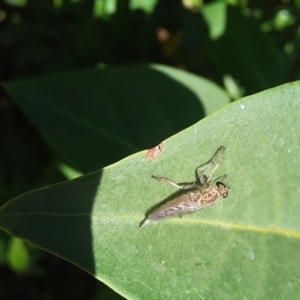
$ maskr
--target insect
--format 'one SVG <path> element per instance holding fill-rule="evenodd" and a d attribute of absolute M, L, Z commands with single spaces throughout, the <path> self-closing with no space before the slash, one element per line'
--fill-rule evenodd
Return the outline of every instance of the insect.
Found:
<path fill-rule="evenodd" d="M 208 161 L 197 168 L 197 182 L 192 183 L 185 185 L 180 185 L 173 182 L 164 177 L 152 176 L 152 178 L 165 182 L 182 190 L 187 190 L 187 192 L 178 197 L 160 205 L 148 213 L 145 218 L 140 224 L 140 228 L 152 222 L 166 219 L 191 213 L 198 210 L 208 207 L 215 203 L 219 197 L 226 198 L 228 194 L 229 187 L 225 185 L 223 181 L 227 176 L 227 174 L 212 180 L 214 173 L 220 165 L 224 155 L 225 150 L 225 146 L 220 146 Z M 214 167 L 209 176 L 204 175 L 204 170 L 213 165 Z"/>

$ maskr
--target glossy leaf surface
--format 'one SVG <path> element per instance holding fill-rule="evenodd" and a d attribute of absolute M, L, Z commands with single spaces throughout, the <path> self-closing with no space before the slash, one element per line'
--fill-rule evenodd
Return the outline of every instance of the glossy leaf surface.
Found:
<path fill-rule="evenodd" d="M 129 299 L 279 299 L 297 299 L 300 293 L 299 279 L 300 271 L 300 203 L 299 199 L 300 161 L 299 149 L 300 145 L 299 131 L 300 125 L 300 83 L 296 82 L 275 88 L 233 103 L 218 112 L 164 141 L 163 152 L 155 159 L 145 159 L 146 151 L 139 152 L 101 170 L 67 182 L 37 190 L 14 199 L 0 209 L 0 225 L 2 229 L 70 261 L 92 274 Z M 225 159 L 215 176 L 228 173 L 227 184 L 232 185 L 228 198 L 219 201 L 212 207 L 181 218 L 150 224 L 141 229 L 139 225 L 147 209 L 176 191 L 175 187 L 150 179 L 151 175 L 165 176 L 176 182 L 193 182 L 195 168 L 208 159 L 220 145 L 226 146 Z"/>

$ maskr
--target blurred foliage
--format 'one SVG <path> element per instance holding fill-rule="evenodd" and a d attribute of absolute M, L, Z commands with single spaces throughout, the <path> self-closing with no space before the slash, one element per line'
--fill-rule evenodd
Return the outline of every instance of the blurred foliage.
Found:
<path fill-rule="evenodd" d="M 19 272 L 24 272 L 29 266 L 29 262 L 30 258 L 29 257 L 29 253 L 23 240 L 13 237 L 11 237 L 8 246 L 7 257 L 7 261 L 9 265 L 14 271 Z"/>
<path fill-rule="evenodd" d="M 245 95 L 249 95 L 283 83 L 299 79 L 299 47 L 300 1 L 256 1 L 234 0 L 222 1 L 180 0 L 92 0 L 5 0 L 0 3 L 0 81 L 21 80 L 66 71 L 78 70 L 97 65 L 119 66 L 130 63 L 145 63 L 154 62 L 172 66 L 198 74 L 224 87 L 233 100 Z M 20 194 L 38 187 L 58 182 L 67 178 L 58 162 L 58 159 L 37 130 L 2 90 L 0 91 L 0 204 Z M 91 289 L 101 295 L 89 275 L 73 270 L 76 268 L 45 253 L 39 255 L 40 250 L 28 251 L 25 244 L 8 242 L 8 237 L 1 232 L 0 249 L 0 261 L 3 266 L 0 270 L 4 286 L 0 291 L 0 299 L 8 299 L 13 290 L 19 291 L 23 298 L 28 294 L 36 295 L 30 299 L 38 299 L 45 291 L 54 298 L 60 294 L 54 288 L 57 274 L 63 269 L 62 274 L 74 274 L 70 280 L 74 280 L 79 272 L 85 279 L 86 286 L 76 286 L 83 294 L 74 289 L 74 295 L 92 295 Z M 6 264 L 10 264 L 15 252 L 24 258 L 28 252 L 31 257 L 27 263 L 35 265 L 35 272 L 23 271 L 22 275 L 13 272 Z M 70 296 L 69 280 L 61 289 L 61 295 Z M 52 267 L 50 261 L 55 262 Z M 40 288 L 33 288 L 36 284 Z M 5 263 L 7 257 L 11 258 Z M 44 286 L 45 279 L 48 284 Z"/>

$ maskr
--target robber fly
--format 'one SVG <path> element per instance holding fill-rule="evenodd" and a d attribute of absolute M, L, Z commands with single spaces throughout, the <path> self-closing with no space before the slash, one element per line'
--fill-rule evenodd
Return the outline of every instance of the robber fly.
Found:
<path fill-rule="evenodd" d="M 208 207 L 215 203 L 219 197 L 226 198 L 228 194 L 229 187 L 225 185 L 223 181 L 227 175 L 224 175 L 213 180 L 213 175 L 221 163 L 225 150 L 225 146 L 220 146 L 208 161 L 197 168 L 198 172 L 198 182 L 185 185 L 179 185 L 171 181 L 164 177 L 152 176 L 152 178 L 165 182 L 182 190 L 186 190 L 186 193 L 157 207 L 148 213 L 145 219 L 140 224 L 140 228 L 151 222 L 162 220 L 178 216 L 180 217 L 185 214 L 191 213 L 198 210 Z M 205 169 L 213 165 L 215 166 L 209 176 L 204 175 Z"/>

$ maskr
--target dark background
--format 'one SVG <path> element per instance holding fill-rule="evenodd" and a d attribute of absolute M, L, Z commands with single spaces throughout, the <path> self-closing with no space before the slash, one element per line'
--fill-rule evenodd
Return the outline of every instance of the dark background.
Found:
<path fill-rule="evenodd" d="M 249 95 L 283 83 L 299 79 L 299 19 L 300 1 L 230 1 L 228 5 L 223 2 L 223 13 L 222 17 L 213 8 L 217 1 L 189 1 L 167 0 L 150 1 L 146 7 L 137 1 L 40 0 L 16 1 L 0 1 L 0 80 L 4 82 L 40 77 L 65 71 L 80 70 L 100 64 L 112 67 L 132 63 L 148 63 L 153 62 L 173 66 L 202 76 L 224 87 L 230 95 L 233 101 L 245 95 Z M 0 299 L 118 299 L 122 298 L 96 279 L 72 265 L 58 258 L 27 244 L 19 246 L 20 252 L 27 257 L 25 265 L 15 263 L 15 246 L 9 236 L 1 232 L 0 239 Z M 4 91 L 0 88 L 0 205 L 21 194 L 39 187 L 61 181 L 65 179 L 54 163 L 55 155 L 38 131 L 26 118 Z M 214 37 L 209 33 L 223 16 L 224 22 L 218 35 Z"/>

